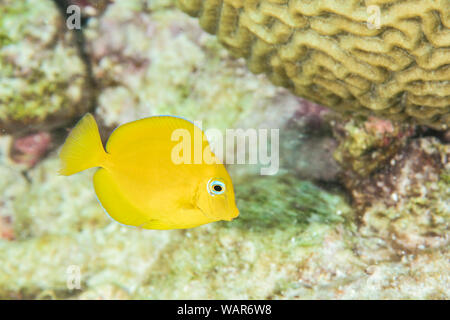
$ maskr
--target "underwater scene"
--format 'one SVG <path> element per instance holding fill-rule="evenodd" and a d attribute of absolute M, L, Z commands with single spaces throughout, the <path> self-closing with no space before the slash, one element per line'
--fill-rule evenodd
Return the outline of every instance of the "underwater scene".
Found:
<path fill-rule="evenodd" d="M 450 0 L 0 0 L 0 300 L 39 299 L 244 299 L 450 299 Z"/>

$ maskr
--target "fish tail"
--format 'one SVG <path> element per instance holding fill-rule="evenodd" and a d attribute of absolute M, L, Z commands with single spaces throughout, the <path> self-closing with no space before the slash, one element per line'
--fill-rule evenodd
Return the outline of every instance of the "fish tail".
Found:
<path fill-rule="evenodd" d="M 103 147 L 100 136 L 97 124 L 92 114 L 87 113 L 77 124 L 73 130 L 71 131 L 62 148 L 59 155 L 61 162 L 61 168 L 59 172 L 62 175 L 68 176 L 87 169 L 89 168 L 102 166 L 104 163 L 107 155 Z"/>

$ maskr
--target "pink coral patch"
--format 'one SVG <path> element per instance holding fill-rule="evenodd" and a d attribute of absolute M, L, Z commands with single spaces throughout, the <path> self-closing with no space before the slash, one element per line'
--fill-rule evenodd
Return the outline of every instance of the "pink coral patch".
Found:
<path fill-rule="evenodd" d="M 29 167 L 33 167 L 47 152 L 50 148 L 51 144 L 51 135 L 47 132 L 40 132 L 17 138 L 14 142 L 12 148 L 12 159 L 17 163 L 24 164 Z"/>

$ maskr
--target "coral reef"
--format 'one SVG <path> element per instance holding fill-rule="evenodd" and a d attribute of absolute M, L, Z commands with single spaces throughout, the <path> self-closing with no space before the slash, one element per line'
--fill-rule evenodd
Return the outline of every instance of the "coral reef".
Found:
<path fill-rule="evenodd" d="M 275 84 L 287 87 L 298 95 L 351 115 L 355 113 L 375 114 L 382 117 L 405 120 L 409 119 L 438 128 L 447 128 L 450 122 L 450 67 L 450 2 L 446 0 L 433 1 L 423 0 L 373 0 L 367 1 L 353 0 L 337 2 L 333 0 L 309 1 L 283 0 L 279 1 L 263 0 L 250 1 L 238 0 L 205 1 L 191 0 L 178 0 L 179 6 L 186 12 L 198 18 L 201 26 L 207 31 L 217 35 L 220 41 L 236 56 L 246 58 L 249 69 L 256 73 L 266 73 Z"/>
<path fill-rule="evenodd" d="M 363 237 L 358 233 L 353 212 L 340 195 L 324 191 L 310 183 L 285 175 L 277 177 L 237 177 L 236 184 L 241 217 L 230 223 L 215 223 L 190 230 L 156 231 L 124 227 L 108 219 L 96 201 L 91 184 L 93 170 L 68 178 L 54 176 L 57 158 L 53 155 L 29 171 L 29 183 L 16 172 L 0 165 L 0 172 L 6 181 L 0 185 L 2 200 L 1 211 L 13 217 L 16 241 L 0 240 L 0 259 L 5 262 L 0 270 L 0 298 L 72 299 L 189 298 L 257 299 L 266 298 L 448 298 L 450 285 L 448 251 L 443 248 L 428 249 L 419 254 L 396 252 L 383 238 Z M 80 268 L 81 290 L 71 289 L 67 286 L 69 270 L 73 266 Z"/>
<path fill-rule="evenodd" d="M 73 33 L 67 32 L 62 17 L 52 1 L 48 0 L 15 1 L 11 0 L 0 0 L 0 7 L 1 13 L 0 21 L 0 134 L 22 132 L 37 129 L 56 127 L 66 123 L 87 110 L 91 106 L 90 101 L 92 90 L 85 64 L 79 56 Z"/>
<path fill-rule="evenodd" d="M 407 143 L 407 139 L 415 132 L 414 126 L 400 124 L 389 121 L 371 117 L 365 121 L 362 119 L 343 121 L 332 121 L 334 135 L 339 142 L 339 146 L 334 153 L 334 156 L 341 166 L 346 169 L 348 174 L 354 173 L 361 176 L 366 176 L 370 174 L 388 161 Z M 348 179 L 351 183 L 352 176 Z"/>
<path fill-rule="evenodd" d="M 335 156 L 342 169 L 341 180 L 351 195 L 353 207 L 359 212 L 360 230 L 362 236 L 378 237 L 390 242 L 395 248 L 414 252 L 428 248 L 448 247 L 450 231 L 450 207 L 448 201 L 450 197 L 450 165 L 448 160 L 450 156 L 450 145 L 443 143 L 434 137 L 421 137 L 413 134 L 420 129 L 392 123 L 389 121 L 372 118 L 365 122 L 349 121 L 343 124 L 335 125 L 335 132 L 339 145 L 335 151 Z"/>
<path fill-rule="evenodd" d="M 450 156 L 450 146 L 441 144 L 435 138 L 424 138 L 413 140 L 383 168 L 369 178 L 358 181 L 352 189 L 352 195 L 357 205 L 364 206 L 364 213 L 361 218 L 363 223 L 362 234 L 386 238 L 392 242 L 396 247 L 413 252 L 427 248 L 442 247 L 448 246 L 450 233 L 450 182 L 448 178 L 450 171 L 448 160 Z"/>
<path fill-rule="evenodd" d="M 246 69 L 244 59 L 234 59 L 215 37 L 202 31 L 196 20 L 176 9 L 174 0 L 120 0 L 99 3 L 98 12 L 91 11 L 94 1 L 72 0 L 83 7 L 85 19 L 83 26 L 90 61 L 99 92 L 98 107 L 95 112 L 105 135 L 118 124 L 155 114 L 172 114 L 203 121 L 204 128 L 280 128 L 280 170 L 277 176 L 259 176 L 251 166 L 228 166 L 234 182 L 240 217 L 232 222 L 219 222 L 188 230 L 156 231 L 122 226 L 108 218 L 97 201 L 92 184 L 93 169 L 68 177 L 57 176 L 59 161 L 54 146 L 66 136 L 68 128 L 48 131 L 38 127 L 60 127 L 62 123 L 51 119 L 59 111 L 47 108 L 28 133 L 0 137 L 0 298 L 9 299 L 158 299 L 167 298 L 212 299 L 450 299 L 450 258 L 449 247 L 450 197 L 449 146 L 445 142 L 447 133 L 371 117 L 344 117 L 271 84 L 264 75 L 255 75 Z M 48 23 L 49 30 L 36 35 L 37 39 L 55 36 L 58 43 L 71 35 L 55 33 L 54 24 Z M 53 16 L 53 4 L 43 0 L 34 10 L 50 10 L 49 19 Z M 57 106 L 39 101 L 50 97 L 37 95 L 39 106 Z M 80 275 L 80 288 L 71 286 L 75 275 Z M 82 65 L 72 46 L 68 55 Z M 0 26 L 0 42 L 8 41 L 3 30 Z M 44 52 L 46 57 L 54 56 L 56 47 Z M 324 15 L 323 28 L 331 16 Z M 398 109 L 401 116 L 410 109 Z M 16 7 L 23 9 L 25 5 L 14 2 Z M 26 81 L 27 77 L 17 76 L 18 81 Z M 275 8 L 284 2 L 271 2 Z M 436 123 L 446 119 L 436 116 Z M 17 131 L 26 125 L 21 121 Z"/>

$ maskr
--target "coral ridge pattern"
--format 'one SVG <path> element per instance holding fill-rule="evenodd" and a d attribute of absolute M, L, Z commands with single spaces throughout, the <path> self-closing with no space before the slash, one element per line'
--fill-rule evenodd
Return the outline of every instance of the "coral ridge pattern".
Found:
<path fill-rule="evenodd" d="M 202 27 L 207 31 L 217 35 L 220 41 L 236 56 L 246 58 L 250 70 L 256 73 L 266 73 L 274 83 L 288 88 L 298 95 L 345 113 L 355 113 L 372 114 L 396 120 L 410 120 L 440 128 L 448 128 L 450 117 L 450 0 L 444 0 L 339 0 L 178 0 L 178 5 L 187 13 L 198 18 Z M 379 17 L 379 26 L 370 24 Z"/>

